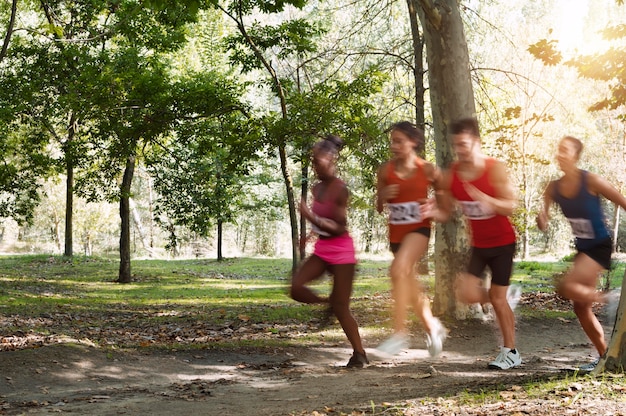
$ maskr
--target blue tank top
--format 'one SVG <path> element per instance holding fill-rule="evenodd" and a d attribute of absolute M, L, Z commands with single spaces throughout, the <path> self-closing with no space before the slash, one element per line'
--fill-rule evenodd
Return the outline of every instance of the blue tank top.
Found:
<path fill-rule="evenodd" d="M 611 237 L 606 226 L 604 214 L 601 208 L 600 199 L 597 195 L 593 195 L 588 191 L 587 184 L 587 180 L 588 172 L 583 170 L 582 173 L 580 189 L 577 195 L 571 198 L 567 198 L 561 195 L 558 188 L 559 181 L 556 182 L 553 191 L 552 199 L 560 206 L 564 215 L 569 221 L 572 227 L 573 234 L 576 238 L 576 248 L 580 250 L 588 249 L 596 245 L 600 242 Z"/>

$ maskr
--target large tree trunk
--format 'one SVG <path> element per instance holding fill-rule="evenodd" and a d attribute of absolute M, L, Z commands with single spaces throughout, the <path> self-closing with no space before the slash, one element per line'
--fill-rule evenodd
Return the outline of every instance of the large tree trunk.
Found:
<path fill-rule="evenodd" d="M 419 7 L 418 12 L 424 31 L 424 37 L 426 46 L 433 125 L 436 148 L 436 161 L 439 166 L 447 168 L 453 160 L 453 155 L 447 132 L 448 125 L 454 120 L 475 115 L 475 106 L 470 75 L 469 56 L 457 0 L 444 0 L 440 1 L 418 0 Z M 449 223 L 437 224 L 435 235 L 435 287 L 434 310 L 436 314 L 452 315 L 456 310 L 456 304 L 454 296 L 454 281 L 458 272 L 464 268 L 467 256 L 468 238 L 465 222 L 456 215 Z"/>
<path fill-rule="evenodd" d="M 127 159 L 120 191 L 120 216 L 121 222 L 120 245 L 120 262 L 118 280 L 119 283 L 129 283 L 132 281 L 131 270 L 131 255 L 130 232 L 130 206 L 129 202 L 135 165 L 135 156 L 129 156 Z"/>

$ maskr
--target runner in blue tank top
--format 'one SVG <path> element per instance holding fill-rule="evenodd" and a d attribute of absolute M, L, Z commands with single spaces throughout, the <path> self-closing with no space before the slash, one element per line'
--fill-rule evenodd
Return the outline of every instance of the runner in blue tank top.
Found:
<path fill-rule="evenodd" d="M 559 142 L 557 152 L 557 161 L 563 175 L 560 179 L 550 182 L 544 193 L 544 205 L 537 217 L 537 223 L 540 230 L 545 231 L 548 225 L 550 207 L 553 202 L 557 203 L 570 223 L 575 237 L 577 253 L 572 267 L 558 285 L 557 290 L 560 295 L 572 301 L 576 315 L 584 331 L 591 341 L 601 357 L 606 353 L 607 347 L 603 329 L 592 309 L 593 303 L 606 303 L 606 295 L 596 290 L 599 276 L 603 270 L 611 268 L 612 243 L 600 204 L 600 195 L 626 209 L 626 198 L 605 179 L 595 174 L 579 169 L 577 165 L 583 146 L 582 141 L 570 136 L 565 136 Z M 599 360 L 579 368 L 588 372 L 593 369 Z"/>

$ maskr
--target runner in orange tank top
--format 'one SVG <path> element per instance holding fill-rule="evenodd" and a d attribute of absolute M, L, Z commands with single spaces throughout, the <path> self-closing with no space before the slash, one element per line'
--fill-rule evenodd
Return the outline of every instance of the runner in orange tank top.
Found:
<path fill-rule="evenodd" d="M 430 355 L 434 357 L 440 354 L 447 331 L 438 319 L 432 316 L 430 302 L 415 274 L 416 263 L 423 257 L 427 249 L 431 231 L 429 219 L 422 214 L 422 204 L 427 200 L 429 188 L 433 187 L 438 172 L 434 166 L 417 156 L 415 150 L 424 140 L 423 132 L 409 122 L 403 121 L 391 126 L 390 132 L 392 159 L 385 163 L 379 168 L 377 183 L 377 211 L 382 212 L 386 206 L 389 219 L 389 230 L 390 248 L 394 255 L 390 270 L 392 289 L 392 295 L 394 300 L 393 317 L 394 334 L 377 348 L 386 354 L 395 354 L 408 347 L 409 336 L 406 323 L 408 306 L 411 305 L 415 314 L 419 317 L 427 333 L 426 343 Z"/>

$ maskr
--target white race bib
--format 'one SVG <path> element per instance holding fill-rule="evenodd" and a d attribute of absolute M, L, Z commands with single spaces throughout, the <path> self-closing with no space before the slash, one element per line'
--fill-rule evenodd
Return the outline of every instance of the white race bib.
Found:
<path fill-rule="evenodd" d="M 594 239 L 595 235 L 591 221 L 589 219 L 579 218 L 567 218 L 571 225 L 572 231 L 575 237 L 583 239 Z"/>
<path fill-rule="evenodd" d="M 463 212 L 466 217 L 471 220 L 484 220 L 492 218 L 495 216 L 495 211 L 489 206 L 479 201 L 459 201 Z"/>
<path fill-rule="evenodd" d="M 419 202 L 411 201 L 412 202 L 394 203 L 388 203 L 389 213 L 389 224 L 416 224 L 422 221 L 421 217 L 420 206 Z"/>

